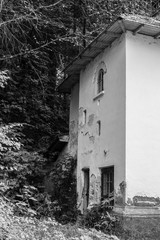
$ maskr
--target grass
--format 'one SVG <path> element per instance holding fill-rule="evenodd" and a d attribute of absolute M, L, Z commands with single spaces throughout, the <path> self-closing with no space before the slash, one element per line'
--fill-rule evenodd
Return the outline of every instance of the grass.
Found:
<path fill-rule="evenodd" d="M 118 236 L 120 240 L 159 240 L 160 238 L 160 219 L 158 218 L 129 218 L 123 219 L 121 218 L 115 229 L 115 232 L 117 236 Z"/>

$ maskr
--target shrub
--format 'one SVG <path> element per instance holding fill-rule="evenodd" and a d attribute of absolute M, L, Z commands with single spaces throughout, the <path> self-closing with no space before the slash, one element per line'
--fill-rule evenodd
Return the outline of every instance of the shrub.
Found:
<path fill-rule="evenodd" d="M 67 155 L 62 156 L 49 173 L 48 168 L 48 160 L 37 152 L 30 152 L 24 149 L 22 144 L 20 143 L 21 135 L 20 129 L 22 125 L 13 124 L 12 125 L 0 127 L 0 151 L 1 149 L 0 158 L 0 195 L 4 196 L 14 204 L 14 210 L 17 215 L 33 216 L 34 215 L 38 217 L 45 216 L 53 217 L 54 216 L 62 222 L 75 221 L 77 214 L 77 210 L 76 206 L 77 202 L 76 187 L 76 179 L 74 174 L 76 162 L 71 156 Z M 53 187 L 53 191 L 47 192 L 44 185 L 44 180 L 46 175 L 50 175 L 49 177 L 51 184 Z"/>
<path fill-rule="evenodd" d="M 61 222 L 65 223 L 71 221 L 76 221 L 78 211 L 77 210 L 77 203 L 76 182 L 76 177 L 74 173 L 75 172 L 76 162 L 74 158 L 66 154 L 65 154 L 56 162 L 49 175 L 48 181 L 52 187 L 50 190 L 51 198 L 51 200 L 54 205 L 55 210 L 56 210 L 54 214 L 56 218 L 57 219 Z"/>
<path fill-rule="evenodd" d="M 82 224 L 90 228 L 95 228 L 95 229 L 103 231 L 105 233 L 110 233 L 110 234 L 115 231 L 115 224 L 119 221 L 117 217 L 113 215 L 112 210 L 112 206 L 110 206 L 110 199 L 109 201 L 108 199 L 103 201 L 99 204 L 95 204 L 88 208 L 86 212 L 82 218 Z"/>
<path fill-rule="evenodd" d="M 24 240 L 28 239 L 33 240 L 41 240 L 39 239 L 47 240 L 54 239 L 56 240 L 61 239 L 60 236 L 61 232 L 56 231 L 58 224 L 54 219 L 43 219 L 39 220 L 33 217 L 21 217 L 14 215 L 14 211 L 15 205 L 9 201 L 7 201 L 3 198 L 1 196 L 0 201 L 0 239 L 17 240 Z M 56 233 L 58 234 L 56 237 Z"/>
<path fill-rule="evenodd" d="M 16 152 L 12 151 L 8 151 L 1 156 L 0 173 L 0 192 L 1 196 L 4 196 L 12 201 L 16 206 L 15 210 L 16 214 L 27 214 L 28 210 L 26 209 L 31 209 L 36 211 L 45 199 L 45 198 L 40 190 L 41 185 L 42 186 L 45 173 L 44 171 L 44 167 L 46 160 L 36 152 L 28 152 L 24 150 L 20 150 Z"/>

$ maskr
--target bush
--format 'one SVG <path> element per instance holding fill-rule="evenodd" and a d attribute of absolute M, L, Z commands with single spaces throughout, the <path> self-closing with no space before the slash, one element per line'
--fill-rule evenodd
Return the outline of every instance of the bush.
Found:
<path fill-rule="evenodd" d="M 77 202 L 76 181 L 76 177 L 74 173 L 75 171 L 76 166 L 76 162 L 74 158 L 69 155 L 65 154 L 56 162 L 51 171 L 48 178 L 47 183 L 49 182 L 52 187 L 49 191 L 49 192 L 51 196 L 51 200 L 54 206 L 55 212 L 54 210 L 54 215 L 56 219 L 63 223 L 72 222 L 76 221 L 78 212 L 77 207 Z"/>
<path fill-rule="evenodd" d="M 36 152 L 29 152 L 24 150 L 20 150 L 16 152 L 12 151 L 8 151 L 1 156 L 0 171 L 0 192 L 1 196 L 5 196 L 6 198 L 10 199 L 11 202 L 15 204 L 15 210 L 16 214 L 28 214 L 28 209 L 33 210 L 32 213 L 36 210 L 35 214 L 38 215 L 38 210 L 40 205 L 44 204 L 45 200 L 45 196 L 43 196 L 43 190 L 41 193 L 41 186 L 43 185 L 43 181 L 45 174 L 44 168 L 46 160 Z"/>
<path fill-rule="evenodd" d="M 112 234 L 115 230 L 115 226 L 118 221 L 119 221 L 117 217 L 112 214 L 112 205 L 111 207 L 108 200 L 104 200 L 99 204 L 95 204 L 88 208 L 85 214 L 83 215 L 81 223 L 85 226 L 91 228 L 95 228 L 95 229 L 103 231 L 105 233 L 107 233 Z"/>
<path fill-rule="evenodd" d="M 34 217 L 30 217 L 18 216 L 14 215 L 14 208 L 15 208 L 14 204 L 9 201 L 6 201 L 4 198 L 0 197 L 0 239 L 3 240 L 60 240 L 84 240 L 88 239 L 101 240 L 109 240 L 118 239 L 111 236 L 111 237 L 106 235 L 100 231 L 96 231 L 95 229 L 88 230 L 88 229 L 81 228 L 76 225 L 66 224 L 68 225 L 62 225 L 56 222 L 54 218 L 44 218 L 38 219 Z"/>
<path fill-rule="evenodd" d="M 49 172 L 48 167 L 49 161 L 37 152 L 30 152 L 24 149 L 22 144 L 20 142 L 22 136 L 20 130 L 22 125 L 16 124 L 12 124 L 12 125 L 0 127 L 0 151 L 1 149 L 0 158 L 0 195 L 4 196 L 14 204 L 14 211 L 16 215 L 23 216 L 36 216 L 40 218 L 42 216 L 55 217 L 62 222 L 75 221 L 77 214 L 77 210 L 76 206 L 77 202 L 76 185 L 76 178 L 74 174 L 76 162 L 71 156 L 67 155 L 62 156 Z M 53 187 L 53 191 L 48 192 L 44 185 L 44 178 L 49 175 L 49 179 Z"/>
<path fill-rule="evenodd" d="M 17 240 L 28 240 L 26 239 L 35 240 L 41 240 L 39 239 L 48 240 L 52 239 L 54 240 L 58 240 L 62 239 L 60 235 L 63 233 L 56 231 L 58 224 L 54 219 L 43 219 L 39 220 L 33 217 L 21 217 L 14 215 L 14 210 L 16 206 L 12 203 L 8 201 L 1 197 L 0 200 L 0 239 Z M 58 234 L 57 236 L 55 235 Z"/>

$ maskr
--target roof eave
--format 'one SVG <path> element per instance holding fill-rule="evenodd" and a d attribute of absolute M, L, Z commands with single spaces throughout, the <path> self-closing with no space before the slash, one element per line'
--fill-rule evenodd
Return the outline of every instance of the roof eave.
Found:
<path fill-rule="evenodd" d="M 63 81 L 58 87 L 58 91 L 61 92 L 65 92 L 70 93 L 72 87 L 76 84 L 79 79 L 80 71 L 86 67 L 89 63 L 92 60 L 98 55 L 105 49 L 109 46 L 118 38 L 124 33 L 128 30 L 129 31 L 131 31 L 135 36 L 138 32 L 139 34 L 148 35 L 154 37 L 155 39 L 160 37 L 160 21 L 158 21 L 152 18 L 132 15 L 127 16 L 123 15 L 119 17 L 113 22 L 90 43 L 83 51 L 66 66 L 63 71 L 68 76 Z"/>

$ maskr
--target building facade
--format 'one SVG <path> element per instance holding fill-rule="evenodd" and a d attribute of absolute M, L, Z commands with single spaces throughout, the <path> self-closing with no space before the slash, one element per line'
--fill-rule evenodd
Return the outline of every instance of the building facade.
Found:
<path fill-rule="evenodd" d="M 109 26 L 64 70 L 69 76 L 59 85 L 59 91 L 64 92 L 71 92 L 70 117 L 70 135 L 68 148 L 72 155 L 77 155 L 77 180 L 78 206 L 83 212 L 90 205 L 97 203 L 104 199 L 109 199 L 111 205 L 114 205 L 114 211 L 121 214 L 135 216 L 149 215 L 150 216 L 160 216 L 160 144 L 160 43 L 160 22 L 150 18 L 146 18 L 129 16 L 123 16 Z"/>

